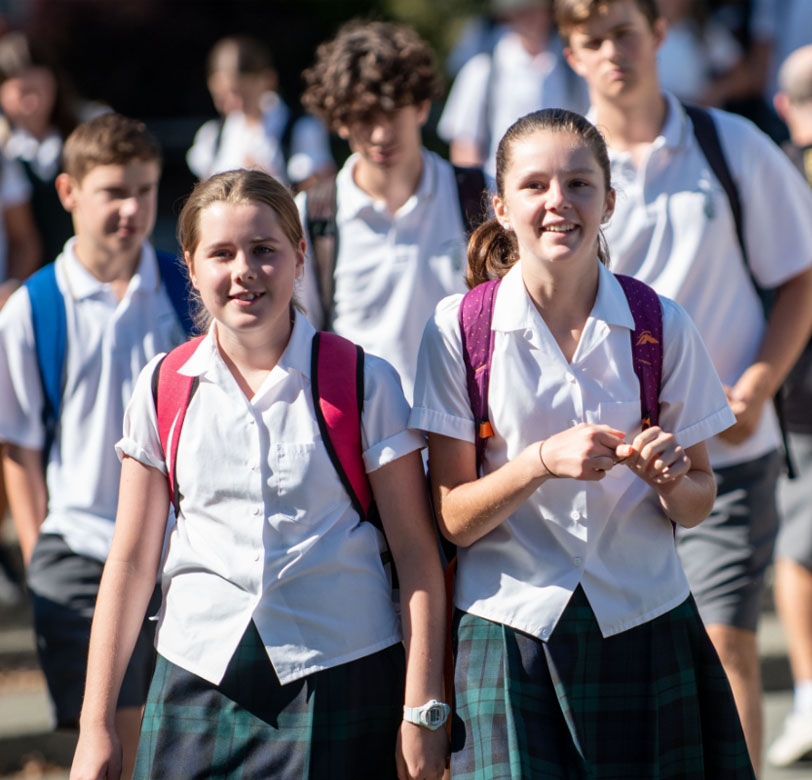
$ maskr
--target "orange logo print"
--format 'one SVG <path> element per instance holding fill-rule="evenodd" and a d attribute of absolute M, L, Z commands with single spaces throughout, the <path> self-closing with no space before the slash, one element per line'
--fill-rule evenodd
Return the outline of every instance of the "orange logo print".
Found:
<path fill-rule="evenodd" d="M 657 344 L 660 342 L 655 338 L 654 338 L 649 330 L 645 330 L 641 332 L 636 343 L 636 346 L 640 346 L 648 344 Z"/>

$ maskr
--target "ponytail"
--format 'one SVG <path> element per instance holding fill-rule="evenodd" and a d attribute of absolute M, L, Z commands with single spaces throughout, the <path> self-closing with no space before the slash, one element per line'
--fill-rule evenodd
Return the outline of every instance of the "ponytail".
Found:
<path fill-rule="evenodd" d="M 514 235 L 506 230 L 496 219 L 490 219 L 478 227 L 471 236 L 468 245 L 468 267 L 466 275 L 466 282 L 470 289 L 486 281 L 503 277 L 518 259 L 518 253 Z"/>

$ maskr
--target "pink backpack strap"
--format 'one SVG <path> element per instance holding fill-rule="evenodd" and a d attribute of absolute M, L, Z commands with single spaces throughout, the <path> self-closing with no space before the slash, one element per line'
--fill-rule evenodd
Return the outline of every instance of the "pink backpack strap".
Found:
<path fill-rule="evenodd" d="M 491 326 L 496 295 L 501 279 L 486 281 L 471 290 L 463 297 L 458 313 L 461 336 L 463 360 L 466 372 L 466 380 L 470 406 L 475 418 L 475 442 L 477 471 L 479 472 L 484 455 L 487 438 L 494 434 L 488 415 L 488 392 L 491 364 L 494 345 Z"/>
<path fill-rule="evenodd" d="M 363 462 L 361 434 L 361 418 L 364 394 L 364 352 L 360 347 L 334 333 L 317 332 L 312 339 L 311 368 L 311 385 L 315 411 L 322 439 L 335 469 L 361 519 L 370 521 L 380 527 L 380 521 L 374 506 L 372 492 Z"/>
<path fill-rule="evenodd" d="M 167 471 L 169 494 L 177 516 L 179 510 L 180 494 L 175 478 L 178 442 L 188 406 L 198 386 L 198 377 L 188 376 L 178 373 L 180 369 L 196 350 L 203 336 L 200 336 L 181 345 L 169 352 L 156 366 L 152 379 L 152 387 L 157 419 L 159 437 L 163 449 Z"/>
<path fill-rule="evenodd" d="M 635 324 L 631 337 L 633 365 L 640 384 L 641 418 L 644 429 L 658 425 L 659 421 L 659 400 L 661 384 L 663 356 L 663 321 L 662 308 L 657 294 L 651 287 L 632 277 L 618 274 L 616 276 L 626 295 Z"/>

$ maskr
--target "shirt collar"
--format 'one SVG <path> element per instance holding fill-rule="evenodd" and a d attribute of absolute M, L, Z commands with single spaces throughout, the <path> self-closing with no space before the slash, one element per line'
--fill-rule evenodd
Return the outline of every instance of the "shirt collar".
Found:
<path fill-rule="evenodd" d="M 521 265 L 518 261 L 503 278 L 494 308 L 492 329 L 505 332 L 529 328 L 539 315 L 525 287 L 521 274 Z M 608 325 L 614 325 L 633 330 L 634 320 L 623 289 L 612 272 L 597 260 L 599 267 L 599 280 L 598 293 L 590 315 L 593 319 L 605 321 Z"/>
<path fill-rule="evenodd" d="M 359 153 L 353 153 L 337 175 L 337 188 L 341 193 L 338 209 L 342 218 L 354 218 L 364 209 L 380 210 L 381 206 L 376 206 L 376 200 L 358 186 L 353 177 L 354 169 L 360 157 Z M 433 197 L 437 187 L 437 174 L 435 160 L 425 149 L 421 149 L 423 168 L 418 186 L 414 194 L 407 204 L 414 198 L 421 200 Z"/>
<path fill-rule="evenodd" d="M 274 369 L 287 373 L 295 371 L 309 378 L 311 358 L 312 340 L 315 330 L 313 326 L 301 312 L 295 310 L 293 328 L 288 344 Z M 181 374 L 188 376 L 204 376 L 212 367 L 215 361 L 222 361 L 217 345 L 215 333 L 217 322 L 213 320 L 208 331 L 197 348 L 179 370 Z"/>
<path fill-rule="evenodd" d="M 66 244 L 62 253 L 65 274 L 70 292 L 75 301 L 91 297 L 108 289 L 109 285 L 96 277 L 84 266 L 75 254 L 76 237 L 72 237 Z M 138 264 L 128 286 L 126 296 L 130 295 L 139 290 L 156 290 L 160 282 L 155 253 L 153 247 L 147 242 L 143 242 Z"/>

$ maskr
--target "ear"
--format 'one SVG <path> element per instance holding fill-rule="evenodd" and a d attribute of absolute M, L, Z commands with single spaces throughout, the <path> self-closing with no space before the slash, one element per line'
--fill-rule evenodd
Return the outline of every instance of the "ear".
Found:
<path fill-rule="evenodd" d="M 786 93 L 778 91 L 773 98 L 773 104 L 778 115 L 786 125 L 788 114 L 791 109 L 789 99 Z"/>
<path fill-rule="evenodd" d="M 66 173 L 60 173 L 55 180 L 55 186 L 60 201 L 64 209 L 69 212 L 73 211 L 76 205 L 76 193 L 80 185 L 73 177 Z"/>
<path fill-rule="evenodd" d="M 655 20 L 652 28 L 656 44 L 656 49 L 659 49 L 666 37 L 668 30 L 668 24 L 665 18 L 661 16 Z"/>
<path fill-rule="evenodd" d="M 350 133 L 349 127 L 343 124 L 339 125 L 336 131 L 337 135 L 343 140 L 348 140 Z"/>
<path fill-rule="evenodd" d="M 420 126 L 423 127 L 428 119 L 429 114 L 431 106 L 431 102 L 428 100 L 424 100 L 417 106 L 418 110 L 418 121 Z"/>
<path fill-rule="evenodd" d="M 565 46 L 563 52 L 564 56 L 568 65 L 575 73 L 583 78 L 586 78 L 586 71 L 583 64 L 575 52 L 570 46 Z"/>
<path fill-rule="evenodd" d="M 498 195 L 494 195 L 492 199 L 494 214 L 497 220 L 503 228 L 508 229 L 504 226 L 509 223 L 509 218 L 506 206 L 503 200 Z"/>
<path fill-rule="evenodd" d="M 196 279 L 196 275 L 194 271 L 194 267 L 191 253 L 184 251 L 183 257 L 187 270 L 190 281 L 192 285 L 195 289 L 199 291 Z"/>
<path fill-rule="evenodd" d="M 605 201 L 604 212 L 602 218 L 602 223 L 607 222 L 611 217 L 614 211 L 616 200 L 616 193 L 614 189 L 610 189 L 607 193 Z"/>
<path fill-rule="evenodd" d="M 296 249 L 295 279 L 297 280 L 301 279 L 304 272 L 305 256 L 307 244 L 305 239 L 301 238 Z"/>

